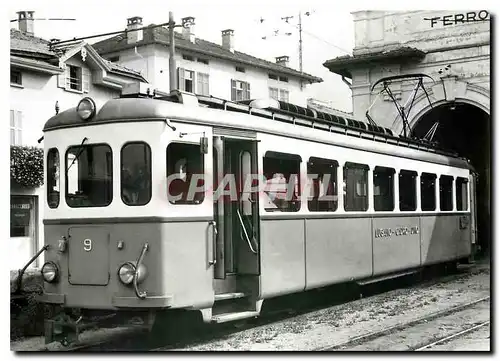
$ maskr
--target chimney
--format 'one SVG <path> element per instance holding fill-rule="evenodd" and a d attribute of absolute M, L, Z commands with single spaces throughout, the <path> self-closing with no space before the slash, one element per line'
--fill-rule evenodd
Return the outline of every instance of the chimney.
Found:
<path fill-rule="evenodd" d="M 143 17 L 136 16 L 127 19 L 127 30 L 129 30 L 127 33 L 127 42 L 128 44 L 132 44 L 143 40 L 143 30 L 133 31 L 129 31 L 132 30 L 138 29 L 143 27 L 142 18 Z"/>
<path fill-rule="evenodd" d="M 34 11 L 20 11 L 16 13 L 19 15 L 18 16 L 19 30 L 26 33 L 33 35 L 34 35 L 34 19 L 33 17 Z"/>
<path fill-rule="evenodd" d="M 182 33 L 184 37 L 190 41 L 190 42 L 195 43 L 195 30 L 194 32 L 195 26 L 195 18 L 193 17 L 184 17 L 186 18 L 182 18 L 182 27 L 183 25 Z"/>
<path fill-rule="evenodd" d="M 276 57 L 276 64 L 278 64 L 282 66 L 287 67 L 289 66 L 289 56 L 285 56 L 287 55 L 283 56 Z"/>
<path fill-rule="evenodd" d="M 234 52 L 234 30 L 230 29 L 227 29 L 222 31 L 222 47 L 232 52 Z"/>

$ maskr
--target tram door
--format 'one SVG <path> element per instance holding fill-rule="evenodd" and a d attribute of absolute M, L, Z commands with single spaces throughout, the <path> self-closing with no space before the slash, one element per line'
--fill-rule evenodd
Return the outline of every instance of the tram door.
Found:
<path fill-rule="evenodd" d="M 231 284 L 237 284 L 239 276 L 254 275 L 259 275 L 260 271 L 259 256 L 259 236 L 258 193 L 251 188 L 257 185 L 257 144 L 256 140 L 237 139 L 225 137 L 214 137 L 214 193 L 214 211 L 218 232 L 216 243 L 216 262 L 213 275 L 217 279 L 231 279 Z"/>

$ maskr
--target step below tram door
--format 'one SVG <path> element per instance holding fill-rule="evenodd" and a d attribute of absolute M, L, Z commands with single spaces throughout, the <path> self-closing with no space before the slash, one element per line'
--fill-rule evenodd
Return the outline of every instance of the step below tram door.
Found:
<path fill-rule="evenodd" d="M 214 141 L 214 218 L 217 224 L 216 246 L 216 262 L 214 266 L 214 286 L 216 294 L 235 292 L 253 293 L 258 292 L 258 275 L 260 274 L 259 237 L 258 192 L 251 192 L 251 187 L 257 185 L 257 165 L 257 141 L 252 139 L 239 139 L 221 136 L 215 136 Z"/>

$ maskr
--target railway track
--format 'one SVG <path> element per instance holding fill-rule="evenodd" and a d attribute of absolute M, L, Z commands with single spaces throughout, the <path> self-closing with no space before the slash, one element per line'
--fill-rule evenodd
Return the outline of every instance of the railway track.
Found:
<path fill-rule="evenodd" d="M 60 351 L 80 352 L 101 351 L 163 351 L 176 349 L 177 350 L 187 347 L 193 344 L 198 344 L 227 337 L 234 333 L 269 324 L 325 308 L 355 300 L 361 293 L 365 296 L 381 293 L 388 291 L 382 287 L 382 291 L 378 292 L 371 290 L 367 292 L 366 287 L 355 291 L 348 299 L 336 300 L 327 304 L 322 303 L 318 304 L 309 305 L 305 307 L 296 307 L 292 310 L 286 309 L 264 315 L 263 317 L 233 324 L 209 325 L 201 325 L 202 331 L 198 329 L 197 335 L 193 337 L 192 332 L 187 331 L 166 340 L 156 340 L 150 333 L 138 330 L 118 339 L 107 340 L 89 344 L 74 344 Z M 455 273 L 435 278 L 428 279 L 424 278 L 410 284 L 409 287 L 427 287 L 438 284 L 450 282 L 476 274 L 480 272 L 473 265 Z M 401 288 L 401 282 L 395 282 L 391 289 Z M 439 313 L 454 312 L 450 309 Z M 460 307 L 467 307 L 467 305 L 461 305 Z M 439 317 L 438 313 L 434 317 Z"/>
<path fill-rule="evenodd" d="M 405 322 L 379 330 L 360 335 L 340 344 L 331 345 L 314 350 L 315 351 L 357 350 L 358 349 L 365 349 L 367 343 L 385 337 L 390 336 L 398 332 L 405 331 L 419 325 L 463 311 L 490 300 L 490 295 L 479 299 L 456 306 L 420 317 L 409 322 Z M 468 326 L 457 332 L 453 332 L 443 337 L 438 338 L 417 347 L 410 347 L 409 350 L 420 351 L 454 338 L 473 331 L 488 324 L 489 320 L 483 322 L 478 325 Z"/>

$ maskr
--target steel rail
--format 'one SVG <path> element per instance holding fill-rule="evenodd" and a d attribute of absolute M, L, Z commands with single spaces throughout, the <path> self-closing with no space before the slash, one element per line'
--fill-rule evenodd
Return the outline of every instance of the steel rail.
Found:
<path fill-rule="evenodd" d="M 394 331 L 402 330 L 416 325 L 425 322 L 452 314 L 468 308 L 482 302 L 489 300 L 491 296 L 487 296 L 482 298 L 446 309 L 422 316 L 409 322 L 403 323 L 399 323 L 396 325 L 385 328 L 381 330 L 374 331 L 354 337 L 345 342 L 316 349 L 313 351 L 332 351 L 350 345 L 358 344 L 367 341 L 375 339 L 383 336 Z"/>
<path fill-rule="evenodd" d="M 442 343 L 450 340 L 454 338 L 471 332 L 477 329 L 485 326 L 491 323 L 490 322 L 489 320 L 477 325 L 473 326 L 448 336 L 444 337 L 433 342 L 418 348 L 413 351 L 422 351 L 428 348 Z"/>

